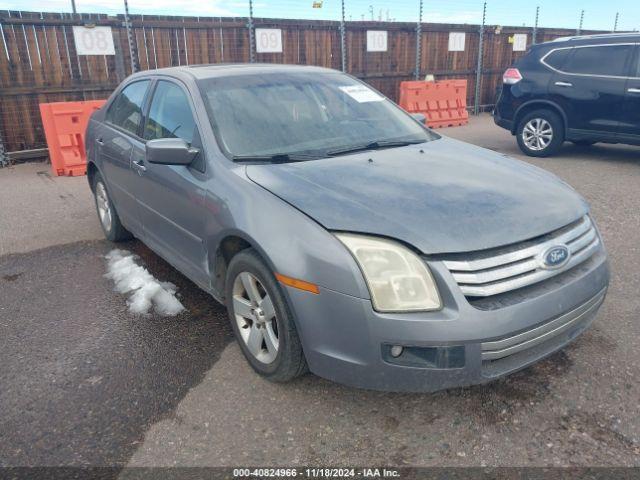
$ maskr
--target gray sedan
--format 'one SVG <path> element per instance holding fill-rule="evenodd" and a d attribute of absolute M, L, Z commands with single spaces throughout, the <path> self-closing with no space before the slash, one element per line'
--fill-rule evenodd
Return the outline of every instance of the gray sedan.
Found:
<path fill-rule="evenodd" d="M 256 64 L 182 67 L 144 72 L 128 77 L 90 121 L 87 132 L 88 176 L 105 236 L 113 242 L 137 237 L 218 301 L 225 303 L 241 349 L 254 370 L 272 381 L 288 381 L 308 371 L 338 382 L 359 387 L 388 390 L 427 391 L 484 382 L 522 368 L 563 347 L 589 326 L 606 294 L 609 278 L 607 255 L 586 202 L 565 182 L 531 165 L 436 134 L 373 89 L 351 76 L 323 68 Z"/>

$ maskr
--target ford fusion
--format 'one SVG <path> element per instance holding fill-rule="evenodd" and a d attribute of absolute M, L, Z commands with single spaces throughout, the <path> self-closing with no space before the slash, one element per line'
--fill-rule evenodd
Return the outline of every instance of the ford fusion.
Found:
<path fill-rule="evenodd" d="M 605 296 L 609 279 L 607 256 L 587 203 L 567 184 L 543 170 L 496 153 L 438 135 L 377 92 L 351 76 L 323 68 L 251 64 L 182 67 L 138 73 L 126 79 L 91 120 L 87 129 L 88 177 L 105 237 L 114 242 L 136 237 L 226 307 L 236 338 L 245 357 L 256 372 L 273 381 L 288 381 L 308 371 L 347 385 L 383 390 L 426 391 L 485 382 L 520 369 L 562 348 L 590 325 Z"/>

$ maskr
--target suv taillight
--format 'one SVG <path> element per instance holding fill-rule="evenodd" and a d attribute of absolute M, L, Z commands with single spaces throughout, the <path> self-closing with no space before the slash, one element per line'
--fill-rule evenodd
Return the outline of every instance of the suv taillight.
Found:
<path fill-rule="evenodd" d="M 503 75 L 503 84 L 512 85 L 517 83 L 523 79 L 522 75 L 517 68 L 508 68 Z"/>

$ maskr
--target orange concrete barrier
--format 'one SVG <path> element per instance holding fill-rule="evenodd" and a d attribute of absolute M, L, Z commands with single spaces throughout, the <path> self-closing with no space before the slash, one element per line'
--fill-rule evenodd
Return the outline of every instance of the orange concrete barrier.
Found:
<path fill-rule="evenodd" d="M 91 114 L 105 104 L 105 100 L 95 100 L 91 101 L 43 103 L 40 104 L 40 111 L 51 162 L 53 174 L 57 176 L 77 176 L 86 174 L 86 155 L 84 138 L 87 125 Z"/>
<path fill-rule="evenodd" d="M 437 128 L 464 125 L 468 123 L 468 112 L 466 108 L 467 86 L 467 80 L 446 80 L 437 82 L 415 81 L 402 81 L 400 87 L 400 106 L 410 113 L 421 113 L 425 115 L 428 127 Z"/>

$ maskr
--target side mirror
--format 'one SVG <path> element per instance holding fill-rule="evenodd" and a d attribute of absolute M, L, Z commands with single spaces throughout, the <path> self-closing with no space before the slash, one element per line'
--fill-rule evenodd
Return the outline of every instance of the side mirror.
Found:
<path fill-rule="evenodd" d="M 177 138 L 164 138 L 160 139 L 149 140 L 146 144 L 146 159 L 149 163 L 169 165 L 187 165 L 191 164 L 199 152 L 199 149 L 189 146 L 183 139 Z"/>
<path fill-rule="evenodd" d="M 411 116 L 416 120 L 422 124 L 424 125 L 426 122 L 426 117 L 424 114 L 420 113 L 412 113 Z"/>

